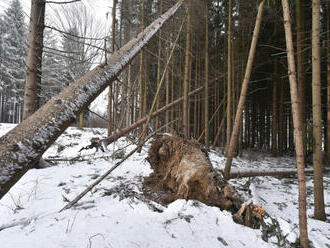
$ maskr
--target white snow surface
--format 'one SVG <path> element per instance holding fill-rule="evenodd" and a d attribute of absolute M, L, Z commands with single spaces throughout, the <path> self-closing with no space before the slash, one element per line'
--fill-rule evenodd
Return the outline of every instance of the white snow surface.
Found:
<path fill-rule="evenodd" d="M 60 213 L 58 212 L 66 203 L 67 199 L 72 200 L 99 176 L 120 160 L 120 151 L 111 157 L 114 151 L 122 148 L 125 154 L 135 148 L 123 138 L 108 146 L 108 150 L 104 153 L 95 149 L 78 151 L 89 144 L 92 137 L 106 137 L 106 130 L 85 128 L 81 130 L 70 126 L 44 154 L 44 159 L 53 161 L 53 166 L 43 169 L 30 169 L 0 201 L 0 248 L 89 247 L 113 247 L 117 248 L 136 247 L 187 247 L 191 248 L 230 247 L 234 248 L 245 247 L 279 247 L 275 236 L 266 242 L 261 237 L 262 231 L 249 228 L 232 222 L 232 213 L 194 201 L 177 200 L 166 207 L 145 198 L 141 190 L 143 178 L 152 172 L 150 165 L 146 162 L 148 143 L 140 154 L 136 153 L 128 159 L 73 207 Z M 281 235 L 286 236 L 287 246 L 291 248 L 299 235 L 298 222 L 298 187 L 296 178 L 258 177 L 254 178 L 236 179 L 231 181 L 242 197 L 260 204 L 279 223 Z M 307 176 L 308 210 L 308 221 L 309 237 L 314 248 L 330 248 L 330 175 L 325 173 L 324 186 L 327 222 L 318 221 L 312 218 L 313 210 L 312 178 Z M 296 165 L 293 157 L 273 158 L 260 153 L 250 152 L 234 159 L 233 168 L 292 168 Z M 210 151 L 210 158 L 214 167 L 224 168 L 225 159 L 220 152 Z M 0 136 L 9 131 L 15 125 L 9 124 L 0 124 Z M 79 162 L 73 160 L 80 156 Z M 269 217 L 266 222 L 271 221 Z"/>

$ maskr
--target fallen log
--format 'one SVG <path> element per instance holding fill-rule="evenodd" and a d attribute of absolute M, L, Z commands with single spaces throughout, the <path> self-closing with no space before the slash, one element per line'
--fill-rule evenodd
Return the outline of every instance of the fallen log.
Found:
<path fill-rule="evenodd" d="M 228 178 L 229 179 L 240 178 L 247 177 L 268 176 L 287 176 L 296 175 L 297 173 L 297 169 L 291 168 L 293 169 L 283 168 L 271 169 L 267 168 L 263 169 L 245 169 L 241 168 L 239 169 L 233 168 Z M 306 168 L 304 173 L 308 173 L 311 174 L 314 172 L 313 168 Z M 224 172 L 223 170 L 219 170 L 219 171 L 222 175 Z M 324 171 L 330 171 L 330 169 L 325 168 Z"/>
<path fill-rule="evenodd" d="M 179 0 L 175 5 L 157 19 L 135 38 L 130 41 L 119 50 L 114 53 L 107 61 L 109 63 L 104 63 L 98 66 L 81 78 L 66 88 L 60 93 L 49 101 L 41 108 L 11 131 L 0 138 L 0 199 L 4 196 L 15 183 L 24 175 L 27 170 L 34 167 L 44 153 L 48 148 L 94 99 L 110 84 L 115 80 L 118 75 L 125 67 L 140 51 L 151 39 L 168 19 L 175 14 L 178 9 L 182 6 L 184 0 Z"/>
<path fill-rule="evenodd" d="M 148 116 L 145 116 L 145 117 L 137 121 L 131 125 L 116 132 L 110 136 L 101 140 L 101 142 L 103 142 L 109 144 L 132 131 L 137 128 L 141 126 L 148 121 Z M 171 108 L 175 106 L 183 101 L 183 97 L 181 97 L 169 104 L 157 110 L 150 115 L 152 119 L 153 118 L 161 114 Z M 204 86 L 201 87 L 196 89 L 192 91 L 187 95 L 192 96 L 202 91 L 204 87 Z"/>

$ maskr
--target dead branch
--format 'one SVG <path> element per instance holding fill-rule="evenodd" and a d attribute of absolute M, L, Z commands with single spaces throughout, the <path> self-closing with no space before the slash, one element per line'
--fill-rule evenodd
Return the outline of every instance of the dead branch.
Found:
<path fill-rule="evenodd" d="M 100 140 L 109 144 L 121 137 L 125 135 L 135 129 L 141 126 L 148 121 L 148 117 L 145 117 L 137 121 L 131 125 L 116 132 L 107 138 Z M 153 118 L 158 115 L 175 106 L 183 101 L 183 97 L 180 98 L 165 106 L 157 110 L 150 115 L 151 117 L 152 118 Z M 188 94 L 190 96 L 194 95 L 200 92 L 204 89 L 204 86 L 201 87 L 196 89 Z"/>

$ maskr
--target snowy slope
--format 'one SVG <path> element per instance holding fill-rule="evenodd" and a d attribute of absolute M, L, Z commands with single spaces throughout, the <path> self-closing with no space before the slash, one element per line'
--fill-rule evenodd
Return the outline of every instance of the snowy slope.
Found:
<path fill-rule="evenodd" d="M 142 193 L 142 177 L 148 175 L 151 171 L 149 164 L 145 161 L 147 146 L 140 154 L 136 153 L 89 193 L 73 208 L 57 213 L 66 203 L 67 199 L 71 200 L 102 174 L 119 160 L 110 157 L 113 151 L 121 147 L 126 154 L 133 148 L 123 139 L 109 146 L 109 150 L 105 153 L 88 150 L 78 151 L 88 144 L 91 137 L 104 137 L 107 131 L 100 129 L 83 129 L 69 128 L 44 155 L 44 159 L 51 159 L 57 165 L 44 169 L 31 169 L 21 179 L 0 202 L 0 240 L 1 248 L 76 247 L 181 247 L 233 247 L 278 247 L 276 237 L 271 238 L 266 242 L 262 240 L 262 231 L 248 228 L 234 223 L 230 213 L 195 201 L 178 200 L 165 207 L 146 199 Z M 268 177 L 232 180 L 239 192 L 247 198 L 252 198 L 264 207 L 271 216 L 278 221 L 281 230 L 276 233 L 282 237 L 286 236 L 286 241 L 295 242 L 298 234 L 297 185 L 296 178 L 279 179 Z M 290 158 L 273 158 L 251 153 L 233 161 L 235 167 L 285 167 L 294 166 L 294 160 Z M 330 248 L 330 224 L 308 218 L 309 234 L 314 246 L 318 248 Z M 328 174 L 325 178 L 325 199 L 329 221 L 330 207 L 330 182 Z M 226 159 L 215 152 L 211 152 L 210 157 L 215 167 L 222 167 Z M 0 136 L 14 126 L 0 123 Z M 312 215 L 312 194 L 308 194 L 308 215 Z M 308 176 L 308 193 L 312 188 L 312 180 Z M 118 152 L 116 158 L 124 155 Z M 287 247 L 293 247 L 293 244 L 288 244 Z M 72 161 L 79 157 L 79 161 Z"/>

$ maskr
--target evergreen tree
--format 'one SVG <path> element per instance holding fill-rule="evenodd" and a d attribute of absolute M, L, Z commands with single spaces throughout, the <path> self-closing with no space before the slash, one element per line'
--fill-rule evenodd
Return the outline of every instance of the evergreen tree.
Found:
<path fill-rule="evenodd" d="M 24 87 L 25 75 L 25 69 L 24 60 L 26 56 L 27 40 L 26 41 L 27 29 L 26 25 L 24 22 L 24 16 L 23 12 L 22 7 L 19 0 L 13 0 L 7 10 L 5 10 L 3 20 L 3 40 L 4 38 L 3 47 L 3 61 L 1 70 L 2 72 L 2 77 L 5 87 L 9 87 L 13 92 L 17 94 L 17 92 L 21 98 Z"/>
<path fill-rule="evenodd" d="M 1 55 L 0 72 L 0 80 L 1 94 L 3 102 L 2 106 L 6 111 L 1 111 L 0 121 L 9 122 L 20 122 L 22 115 L 22 105 L 24 89 L 25 75 L 25 65 L 24 61 L 26 56 L 27 44 L 27 28 L 24 19 L 24 15 L 22 6 L 19 0 L 12 0 L 8 8 L 4 12 L 1 22 L 1 32 L 0 51 Z"/>

